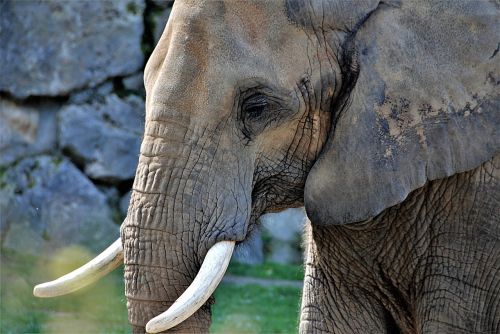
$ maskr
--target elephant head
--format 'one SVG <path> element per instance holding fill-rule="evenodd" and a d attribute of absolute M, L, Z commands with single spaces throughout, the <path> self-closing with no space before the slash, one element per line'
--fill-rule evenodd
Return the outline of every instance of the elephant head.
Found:
<path fill-rule="evenodd" d="M 448 3 L 440 21 L 433 18 L 444 4 L 338 0 L 334 1 L 288 0 L 284 1 L 176 1 L 168 24 L 146 67 L 144 78 L 146 90 L 146 126 L 128 213 L 121 229 L 121 239 L 82 270 L 36 289 L 38 295 L 54 295 L 68 292 L 114 268 L 120 261 L 123 247 L 129 318 L 135 332 L 159 332 L 173 328 L 181 332 L 207 332 L 210 322 L 210 295 L 223 274 L 235 243 L 243 242 L 257 226 L 257 219 L 262 213 L 304 205 L 313 224 L 343 224 L 363 221 L 400 202 L 412 191 L 429 181 L 473 168 L 497 153 L 499 148 L 498 123 L 498 48 L 494 28 L 498 29 L 496 9 L 494 4 Z M 458 13 L 467 13 L 469 19 L 456 19 Z"/>

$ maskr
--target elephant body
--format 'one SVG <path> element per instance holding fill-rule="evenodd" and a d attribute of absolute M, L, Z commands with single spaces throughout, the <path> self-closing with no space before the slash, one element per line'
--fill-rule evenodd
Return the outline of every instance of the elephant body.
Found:
<path fill-rule="evenodd" d="M 261 213 L 304 205 L 310 220 L 306 274 L 300 326 L 300 332 L 363 333 L 415 333 L 494 332 L 499 330 L 499 228 L 500 224 L 498 175 L 500 144 L 498 33 L 500 18 L 498 6 L 488 1 L 425 1 L 279 0 L 266 2 L 214 1 L 176 1 L 164 32 L 145 69 L 146 103 L 145 133 L 128 213 L 121 232 L 124 249 L 126 293 L 130 320 L 136 332 L 143 332 L 147 322 L 170 306 L 193 281 L 209 248 L 221 241 L 243 242 L 257 227 Z M 207 332 L 210 324 L 211 299 L 191 317 L 171 330 L 181 332 Z"/>
<path fill-rule="evenodd" d="M 300 333 L 497 333 L 499 328 L 500 282 L 500 258 L 498 213 L 500 205 L 500 155 L 472 170 L 430 182 L 424 186 L 412 192 L 405 201 L 384 211 L 374 218 L 359 224 L 339 226 L 309 226 L 307 236 L 306 274 L 302 303 L 300 327 Z"/>
<path fill-rule="evenodd" d="M 130 322 L 135 333 L 143 333 L 153 321 L 155 331 L 202 332 L 209 331 L 211 298 L 177 326 L 165 316 L 202 271 L 205 259 L 217 245 L 243 243 L 259 225 L 260 214 L 303 205 L 312 224 L 308 227 L 306 270 L 300 329 L 304 333 L 498 333 L 500 329 L 500 186 L 499 182 L 500 126 L 500 8 L 495 1 L 420 0 L 340 0 L 206 1 L 176 0 L 165 29 L 145 68 L 146 108 L 145 132 L 126 220 L 121 228 L 125 270 L 125 288 Z"/>

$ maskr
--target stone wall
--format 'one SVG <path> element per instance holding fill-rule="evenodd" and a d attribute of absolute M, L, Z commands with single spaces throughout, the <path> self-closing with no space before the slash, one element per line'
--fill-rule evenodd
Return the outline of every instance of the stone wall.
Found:
<path fill-rule="evenodd" d="M 5 249 L 22 250 L 31 254 L 49 256 L 56 250 L 77 242 L 97 252 L 119 236 L 119 226 L 126 213 L 143 130 L 144 108 L 143 68 L 146 60 L 160 37 L 171 10 L 172 2 L 164 0 L 82 1 L 23 1 L 8 0 L 0 2 L 0 152 L 0 246 Z M 261 262 L 265 242 L 260 234 L 237 256 L 244 262 Z M 278 261 L 288 257 L 269 255 Z"/>
<path fill-rule="evenodd" d="M 164 0 L 82 1 L 22 1 L 9 0 L 0 2 L 0 170 L 0 240 L 2 248 L 19 250 L 38 255 L 50 255 L 57 249 L 77 243 L 96 251 L 100 250 L 119 236 L 119 225 L 126 214 L 129 192 L 135 171 L 143 128 L 144 110 L 143 67 L 165 25 L 172 3 Z"/>

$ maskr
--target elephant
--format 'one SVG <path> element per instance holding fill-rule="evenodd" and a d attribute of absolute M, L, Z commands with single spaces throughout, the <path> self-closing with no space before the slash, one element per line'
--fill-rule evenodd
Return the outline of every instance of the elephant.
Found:
<path fill-rule="evenodd" d="M 310 222 L 306 228 L 305 275 L 299 326 L 300 333 L 498 333 L 500 329 L 500 118 L 499 7 L 494 1 L 302 0 L 246 1 L 201 1 L 176 0 L 162 36 L 145 67 L 146 111 L 145 131 L 128 211 L 121 228 L 121 238 L 91 262 L 58 280 L 35 287 L 35 295 L 47 297 L 68 293 L 96 280 L 123 262 L 128 315 L 134 333 L 182 332 L 197 333 L 209 331 L 212 294 L 223 275 L 235 246 L 242 244 L 259 228 L 259 217 L 264 213 L 304 205 Z"/>

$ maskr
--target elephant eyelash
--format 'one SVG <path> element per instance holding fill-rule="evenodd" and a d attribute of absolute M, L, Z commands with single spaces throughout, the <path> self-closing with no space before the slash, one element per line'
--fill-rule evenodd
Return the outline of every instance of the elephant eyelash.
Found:
<path fill-rule="evenodd" d="M 288 117 L 293 114 L 295 109 L 289 98 L 289 93 L 278 89 L 273 89 L 267 86 L 259 85 L 246 90 L 239 92 L 236 101 L 239 107 L 238 118 L 241 123 L 241 131 L 248 145 L 259 133 L 264 131 L 265 129 L 279 125 L 283 119 Z"/>
<path fill-rule="evenodd" d="M 268 111 L 269 107 L 269 102 L 267 96 L 260 94 L 255 94 L 250 97 L 243 102 L 242 109 L 244 113 L 246 118 L 257 120 L 262 117 L 264 112 Z"/>
<path fill-rule="evenodd" d="M 281 111 L 284 110 L 280 99 L 261 92 L 255 92 L 243 100 L 241 107 L 240 118 L 243 124 L 242 132 L 249 143 L 254 137 L 272 124 L 275 124 L 280 117 Z"/>

